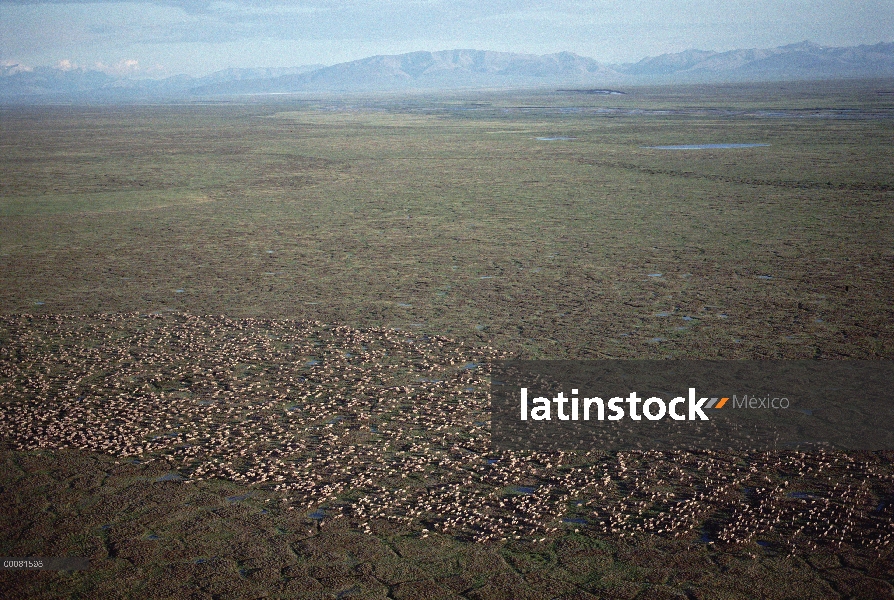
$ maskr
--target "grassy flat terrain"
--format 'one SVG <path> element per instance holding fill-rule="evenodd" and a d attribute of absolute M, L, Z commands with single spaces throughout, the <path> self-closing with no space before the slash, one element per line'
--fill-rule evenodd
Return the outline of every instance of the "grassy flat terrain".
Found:
<path fill-rule="evenodd" d="M 85 573 L 2 573 L 3 584 L 23 597 L 173 597 L 188 583 L 199 597 L 732 597 L 889 597 L 894 591 L 894 471 L 890 454 L 600 454 L 555 456 L 492 452 L 489 446 L 486 363 L 496 358 L 894 358 L 894 100 L 891 81 L 638 88 L 623 96 L 546 92 L 257 99 L 216 105 L 0 108 L 0 435 L 3 445 L 1 556 L 90 555 L 94 568 Z M 751 148 L 661 151 L 650 146 L 749 143 Z"/>
<path fill-rule="evenodd" d="M 412 327 L 423 332 L 497 343 L 502 349 L 530 357 L 891 357 L 891 352 L 891 254 L 892 119 L 889 95 L 874 94 L 876 85 L 854 88 L 852 96 L 868 98 L 865 114 L 843 101 L 848 117 L 834 118 L 844 90 L 834 88 L 829 98 L 808 86 L 792 103 L 813 109 L 788 110 L 784 98 L 748 102 L 757 92 L 707 96 L 711 107 L 726 97 L 728 115 L 698 112 L 699 88 L 671 95 L 666 110 L 629 114 L 639 104 L 659 108 L 664 97 L 643 89 L 621 99 L 567 94 L 530 97 L 497 96 L 489 102 L 356 100 L 335 104 L 269 105 L 6 110 L 3 116 L 3 176 L 0 298 L 5 312 L 74 313 L 174 310 L 194 313 L 317 319 L 360 326 Z M 764 148 L 680 151 L 654 150 L 646 146 L 701 143 L 766 143 Z M 755 117 L 753 103 L 777 116 Z M 574 137 L 547 142 L 537 137 Z"/>

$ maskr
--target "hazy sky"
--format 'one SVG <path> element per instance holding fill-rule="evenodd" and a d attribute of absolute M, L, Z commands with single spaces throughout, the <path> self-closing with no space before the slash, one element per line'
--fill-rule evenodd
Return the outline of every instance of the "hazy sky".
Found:
<path fill-rule="evenodd" d="M 381 54 L 464 48 L 544 54 L 566 50 L 605 62 L 632 62 L 648 56 L 694 48 L 720 51 L 738 48 L 770 47 L 807 40 L 833 47 L 894 41 L 894 0 L 483 0 L 319 0 L 218 2 L 198 0 L 76 1 L 0 0 L 0 64 L 81 66 L 154 77 L 182 73 L 198 75 L 229 67 L 330 64 Z"/>

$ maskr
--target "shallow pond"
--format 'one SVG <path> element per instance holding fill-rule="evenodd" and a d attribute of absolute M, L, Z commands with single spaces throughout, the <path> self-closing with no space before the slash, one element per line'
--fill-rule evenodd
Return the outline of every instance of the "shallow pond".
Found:
<path fill-rule="evenodd" d="M 813 494 L 804 492 L 794 492 L 789 494 L 789 497 L 793 498 L 802 499 L 812 499 L 816 497 Z"/>

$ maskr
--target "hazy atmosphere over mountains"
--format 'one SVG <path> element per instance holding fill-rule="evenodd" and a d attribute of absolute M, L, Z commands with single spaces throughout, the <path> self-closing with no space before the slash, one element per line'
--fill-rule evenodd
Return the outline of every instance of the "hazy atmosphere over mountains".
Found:
<path fill-rule="evenodd" d="M 226 69 L 204 77 L 177 76 L 158 79 L 138 79 L 92 69 L 60 67 L 27 68 L 15 65 L 0 66 L 0 96 L 6 101 L 31 101 L 69 99 L 98 100 L 130 100 L 190 97 L 195 98 L 255 94 L 322 92 L 355 92 L 479 88 L 511 88 L 557 86 L 590 86 L 682 82 L 723 82 L 820 79 L 894 76 L 894 43 L 829 49 L 808 41 L 769 49 L 754 49 L 717 52 L 694 50 L 658 56 L 627 64 L 601 64 L 595 60 L 568 52 L 543 55 L 519 54 L 476 50 L 422 51 L 396 55 L 380 55 L 330 66 L 312 65 L 289 68 Z"/>
<path fill-rule="evenodd" d="M 894 21 L 891 0 L 639 0 L 621 3 L 608 0 L 377 0 L 115 0 L 0 0 L 0 97 L 8 101 L 38 101 L 42 98 L 78 97 L 84 100 L 147 99 L 269 93 L 624 85 L 656 83 L 891 76 Z"/>

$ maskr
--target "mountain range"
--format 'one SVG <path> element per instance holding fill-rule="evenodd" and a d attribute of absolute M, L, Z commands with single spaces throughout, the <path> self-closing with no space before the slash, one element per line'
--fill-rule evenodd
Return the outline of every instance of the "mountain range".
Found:
<path fill-rule="evenodd" d="M 249 94 L 324 92 L 358 92 L 486 88 L 531 88 L 553 86 L 575 87 L 664 83 L 701 83 L 894 77 L 894 43 L 843 47 L 824 47 L 808 41 L 769 49 L 751 49 L 720 52 L 693 50 L 647 58 L 630 64 L 607 64 L 568 52 L 538 55 L 472 50 L 457 50 L 376 56 L 329 66 L 311 65 L 289 68 L 226 69 L 204 77 L 177 76 L 160 79 L 135 79 L 91 70 L 39 67 L 31 69 L 15 65 L 0 66 L 0 102 L 34 102 L 68 100 L 102 101 L 155 100 L 184 98 L 201 99 Z"/>

